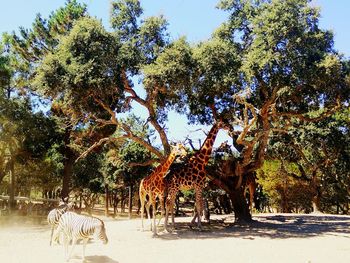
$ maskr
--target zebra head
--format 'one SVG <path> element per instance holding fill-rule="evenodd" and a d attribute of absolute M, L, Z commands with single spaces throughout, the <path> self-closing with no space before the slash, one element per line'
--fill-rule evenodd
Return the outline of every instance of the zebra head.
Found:
<path fill-rule="evenodd" d="M 108 238 L 107 238 L 105 226 L 103 221 L 101 219 L 100 222 L 101 223 L 97 228 L 96 226 L 95 233 L 96 237 L 102 241 L 104 245 L 108 243 Z"/>

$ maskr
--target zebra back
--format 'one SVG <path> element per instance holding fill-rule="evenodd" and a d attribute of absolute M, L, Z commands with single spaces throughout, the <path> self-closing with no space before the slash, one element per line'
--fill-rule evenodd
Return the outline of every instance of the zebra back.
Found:
<path fill-rule="evenodd" d="M 77 240 L 80 239 L 87 239 L 90 237 L 95 236 L 95 238 L 100 239 L 105 245 L 108 241 L 106 233 L 104 222 L 100 219 L 96 217 L 81 215 L 68 211 L 62 215 L 59 221 L 58 225 L 59 231 L 63 231 L 69 238 L 73 238 Z"/>
<path fill-rule="evenodd" d="M 63 205 L 63 206 L 56 208 L 52 209 L 47 216 L 47 221 L 49 224 L 50 225 L 57 226 L 58 224 L 58 222 L 63 214 L 68 211 L 68 205 Z"/>

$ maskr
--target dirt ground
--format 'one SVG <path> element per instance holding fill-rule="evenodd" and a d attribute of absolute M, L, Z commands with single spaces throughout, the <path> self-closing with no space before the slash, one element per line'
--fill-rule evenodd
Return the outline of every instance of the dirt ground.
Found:
<path fill-rule="evenodd" d="M 105 221 L 109 242 L 106 246 L 100 242 L 92 240 L 87 246 L 85 262 L 90 263 L 142 263 L 173 263 L 202 263 L 211 262 L 215 263 L 286 262 L 322 263 L 335 262 L 350 262 L 350 216 L 283 214 L 262 214 L 253 216 L 255 222 L 249 225 L 234 225 L 232 216 L 215 216 L 210 225 L 205 223 L 203 231 L 193 230 L 188 227 L 189 218 L 176 218 L 178 229 L 172 233 L 163 232 L 161 223 L 159 237 L 153 238 L 151 231 L 141 231 L 141 219 L 128 220 L 99 217 Z M 49 227 L 44 220 L 38 219 L 34 221 L 22 218 L 2 219 L 0 226 L 0 263 L 35 263 L 48 262 L 52 263 L 65 262 L 63 246 L 57 245 L 49 247 Z M 76 245 L 71 262 L 81 262 L 82 245 Z"/>

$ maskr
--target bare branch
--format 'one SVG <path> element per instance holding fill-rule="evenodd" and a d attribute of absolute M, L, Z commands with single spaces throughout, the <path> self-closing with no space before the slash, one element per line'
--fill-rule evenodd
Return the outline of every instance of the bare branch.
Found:
<path fill-rule="evenodd" d="M 123 123 L 122 122 L 122 127 L 123 129 L 126 133 L 125 137 L 130 139 L 140 144 L 150 151 L 152 153 L 156 155 L 159 159 L 163 160 L 165 157 L 161 152 L 152 146 L 146 141 L 132 133 L 131 128 L 125 124 Z"/>
<path fill-rule="evenodd" d="M 162 160 L 158 159 L 151 159 L 145 162 L 139 163 L 141 162 L 132 162 L 128 163 L 128 167 L 143 166 L 147 166 L 151 165 L 155 163 L 158 163 Z"/>
<path fill-rule="evenodd" d="M 190 137 L 188 135 L 185 140 L 185 142 L 188 141 L 188 142 L 191 147 L 193 151 L 197 151 L 198 150 L 194 147 L 192 139 L 188 138 Z"/>
<path fill-rule="evenodd" d="M 246 98 L 238 96 L 235 96 L 235 100 L 239 103 L 244 105 L 243 115 L 243 119 L 244 118 L 242 122 L 243 124 L 243 129 L 236 141 L 239 144 L 247 146 L 250 144 L 245 140 L 244 140 L 247 134 L 250 130 L 253 125 L 255 125 L 255 124 L 257 120 L 257 115 L 255 111 L 255 109 L 252 104 L 248 103 L 246 100 Z M 249 119 L 248 110 L 250 111 L 253 116 L 253 117 L 250 121 Z"/>
<path fill-rule="evenodd" d="M 309 113 L 302 114 L 297 112 L 277 112 L 276 115 L 279 116 L 283 117 L 292 118 L 294 117 L 307 122 L 317 122 L 322 120 L 330 116 L 342 107 L 341 106 L 340 99 L 337 99 L 336 103 L 334 104 L 332 108 L 328 109 L 327 109 L 317 117 L 309 117 L 305 115 Z"/>
<path fill-rule="evenodd" d="M 110 122 L 115 125 L 118 125 L 118 120 L 116 119 L 116 115 L 114 111 L 107 105 L 105 103 L 95 96 L 93 96 L 94 100 L 104 109 L 110 114 L 111 118 Z"/>
<path fill-rule="evenodd" d="M 75 161 L 76 162 L 77 162 L 81 159 L 84 158 L 92 151 L 96 148 L 108 142 L 115 141 L 124 140 L 127 138 L 125 137 L 117 137 L 119 138 L 111 137 L 101 138 L 98 142 L 96 142 L 92 145 L 79 156 Z"/>
<path fill-rule="evenodd" d="M 136 101 L 138 103 L 143 106 L 147 109 L 149 115 L 148 119 L 149 123 L 153 126 L 158 133 L 160 137 L 163 146 L 166 154 L 170 154 L 170 147 L 167 136 L 165 132 L 163 127 L 158 123 L 157 119 L 157 115 L 153 105 L 154 105 L 154 96 L 150 96 L 146 101 L 138 96 L 134 89 L 131 88 L 127 79 L 125 72 L 124 72 L 122 76 L 124 81 L 125 91 L 131 95 L 126 98 L 126 102 L 128 103 L 132 100 Z"/>

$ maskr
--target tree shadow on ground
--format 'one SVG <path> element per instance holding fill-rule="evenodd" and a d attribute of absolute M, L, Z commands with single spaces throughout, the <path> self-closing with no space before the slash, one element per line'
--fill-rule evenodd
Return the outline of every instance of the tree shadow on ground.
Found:
<path fill-rule="evenodd" d="M 82 262 L 87 263 L 118 263 L 118 261 L 116 261 L 107 256 L 93 255 L 95 256 L 86 256 L 84 261 Z"/>
<path fill-rule="evenodd" d="M 159 236 L 160 239 L 170 240 L 175 239 L 197 239 L 214 238 L 237 237 L 248 239 L 254 239 L 258 237 L 263 238 L 279 239 L 296 238 L 306 238 L 325 235 L 334 235 L 342 237 L 350 238 L 350 216 L 316 215 L 284 215 L 280 214 L 278 215 L 261 215 L 254 217 L 253 223 L 245 224 L 234 223 L 232 216 L 218 220 L 212 220 L 210 224 L 206 223 L 203 224 L 203 230 L 191 229 L 188 222 L 180 222 L 176 223 L 176 230 L 171 233 L 162 232 Z"/>

